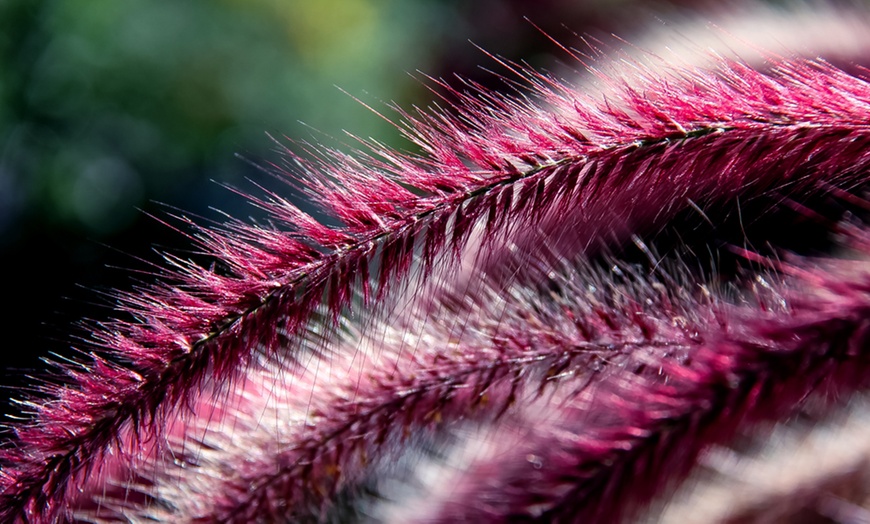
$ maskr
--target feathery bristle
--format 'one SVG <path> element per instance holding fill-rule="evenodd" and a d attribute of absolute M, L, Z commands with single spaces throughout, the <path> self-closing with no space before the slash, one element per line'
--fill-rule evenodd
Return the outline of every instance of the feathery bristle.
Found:
<path fill-rule="evenodd" d="M 584 261 L 639 235 L 656 234 L 684 209 L 712 213 L 734 201 L 773 198 L 797 205 L 816 195 L 858 194 L 870 166 L 870 83 L 819 60 L 775 59 L 765 73 L 736 60 L 719 59 L 714 67 L 655 69 L 631 62 L 617 75 L 597 74 L 607 96 L 597 99 L 555 78 L 501 63 L 528 83 L 531 94 L 511 97 L 476 88 L 462 93 L 437 80 L 456 111 L 405 113 L 404 134 L 424 152 L 414 157 L 371 145 L 366 153 L 315 152 L 307 160 L 288 152 L 300 184 L 339 226 L 326 226 L 274 192 L 250 198 L 270 214 L 275 230 L 234 221 L 214 230 L 194 226 L 195 241 L 228 270 L 221 273 L 169 255 L 164 283 L 120 295 L 119 301 L 135 322 L 112 322 L 95 331 L 88 360 L 63 366 L 71 384 L 44 387 L 45 399 L 26 401 L 32 421 L 15 426 L 16 440 L 4 447 L 0 480 L 0 517 L 7 521 L 48 521 L 65 518 L 237 521 L 306 518 L 326 511 L 339 492 L 352 491 L 395 454 L 410 433 L 437 432 L 468 421 L 509 425 L 515 405 L 552 395 L 563 403 L 542 408 L 545 419 L 514 461 L 472 469 L 463 496 L 445 506 L 444 520 L 475 514 L 494 521 L 544 515 L 559 520 L 613 517 L 649 499 L 664 481 L 683 475 L 703 448 L 728 437 L 739 422 L 784 414 L 818 387 L 857 389 L 864 386 L 868 276 L 859 271 L 838 282 L 829 266 L 782 265 L 798 274 L 774 291 L 784 309 L 712 294 L 699 297 L 704 282 L 690 281 L 678 286 L 639 274 L 620 286 Z M 392 327 L 388 312 L 403 303 L 394 291 L 410 285 L 421 295 Z M 363 323 L 353 339 L 334 333 L 346 317 Z M 259 415 L 288 419 L 274 432 L 260 432 Z M 241 434 L 260 433 L 248 442 L 226 440 L 222 423 Z M 554 279 L 554 263 L 591 268 Z M 528 472 L 527 454 L 545 459 L 546 471 Z M 187 483 L 167 458 L 203 478 Z M 454 275 L 457 262 L 472 261 L 466 277 Z M 859 243 L 867 235 L 857 226 L 849 235 Z M 532 473 L 540 483 L 521 488 Z M 642 485 L 622 482 L 630 472 Z M 103 487 L 120 486 L 118 499 Z M 493 503 L 475 506 L 475 496 Z"/>

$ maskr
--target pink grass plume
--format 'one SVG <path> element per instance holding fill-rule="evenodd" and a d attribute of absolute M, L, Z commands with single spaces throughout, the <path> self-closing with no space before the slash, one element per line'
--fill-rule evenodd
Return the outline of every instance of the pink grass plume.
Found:
<path fill-rule="evenodd" d="M 627 61 L 606 74 L 590 67 L 602 89 L 599 98 L 561 80 L 499 61 L 531 88 L 527 95 L 500 95 L 471 84 L 466 92 L 434 80 L 454 108 L 403 113 L 402 131 L 423 153 L 413 156 L 366 143 L 354 154 L 312 149 L 286 155 L 295 172 L 284 174 L 341 225 L 326 226 L 273 191 L 249 198 L 269 213 L 273 228 L 233 220 L 212 229 L 190 224 L 192 241 L 222 265 L 220 272 L 168 254 L 161 282 L 117 295 L 119 306 L 135 320 L 101 323 L 80 356 L 60 366 L 62 379 L 21 403 L 31 420 L 16 425 L 0 456 L 0 520 L 13 522 L 153 520 L 211 522 L 339 520 L 395 469 L 426 449 L 437 448 L 469 426 L 527 435 L 493 461 L 474 460 L 455 484 L 416 518 L 435 521 L 507 521 L 542 518 L 557 522 L 610 521 L 631 514 L 687 475 L 703 451 L 732 437 L 740 427 L 787 416 L 818 391 L 847 396 L 868 386 L 870 291 L 866 263 L 868 232 L 858 212 L 830 217 L 830 231 L 862 257 L 851 265 L 834 260 L 770 263 L 775 271 L 754 270 L 729 284 L 740 292 L 719 291 L 704 272 L 686 269 L 704 256 L 672 263 L 679 276 L 626 262 L 610 262 L 630 240 L 657 235 L 682 213 L 698 211 L 708 221 L 741 211 L 741 202 L 767 200 L 828 225 L 806 202 L 828 197 L 860 209 L 870 163 L 870 82 L 820 60 L 771 58 L 764 70 L 738 60 L 719 58 L 710 66 L 650 67 Z"/>

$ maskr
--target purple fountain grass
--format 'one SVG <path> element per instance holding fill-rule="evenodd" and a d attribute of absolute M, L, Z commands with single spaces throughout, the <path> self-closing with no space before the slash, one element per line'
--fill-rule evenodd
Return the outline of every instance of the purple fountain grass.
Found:
<path fill-rule="evenodd" d="M 517 287 L 505 304 L 493 290 L 476 294 L 471 303 L 455 304 L 440 314 L 424 312 L 400 326 L 371 327 L 366 331 L 383 334 L 374 341 L 349 340 L 349 349 L 339 345 L 333 356 L 307 362 L 304 369 L 287 371 L 312 388 L 306 395 L 297 395 L 310 404 L 283 412 L 285 420 L 302 411 L 306 422 L 284 439 L 269 439 L 265 449 L 252 452 L 255 445 L 249 440 L 245 442 L 243 466 L 235 464 L 236 475 L 198 492 L 202 500 L 193 500 L 189 484 L 163 507 L 177 508 L 178 512 L 161 515 L 167 521 L 182 515 L 209 522 L 247 522 L 273 519 L 276 506 L 296 520 L 327 512 L 336 493 L 362 482 L 375 466 L 392 456 L 411 435 L 437 434 L 444 426 L 467 420 L 478 421 L 500 418 L 526 390 L 543 394 L 563 378 L 588 379 L 604 364 L 641 349 L 671 353 L 690 347 L 687 323 L 693 312 L 683 310 L 684 302 L 664 299 L 651 287 L 631 293 L 631 303 L 645 303 L 650 314 L 641 321 L 638 310 L 623 309 L 624 305 L 596 306 L 592 298 L 553 310 L 530 290 Z M 177 492 L 168 464 L 156 469 L 152 484 L 165 484 L 168 492 Z M 601 291 L 610 292 L 601 276 L 589 273 L 582 286 L 600 282 Z M 221 429 L 212 427 L 209 431 L 218 435 L 206 441 L 209 448 L 216 448 Z M 566 293 L 583 296 L 576 284 L 565 281 Z M 283 392 L 279 381 L 271 393 L 283 399 L 294 395 Z M 128 514 L 154 512 L 153 508 L 129 508 Z M 209 508 L 202 514 L 181 508 Z M 580 323 L 576 319 L 589 317 L 593 311 L 598 315 Z"/>
<path fill-rule="evenodd" d="M 171 256 L 165 283 L 119 296 L 120 305 L 138 320 L 110 323 L 94 333 L 93 350 L 80 362 L 63 367 L 71 384 L 42 387 L 46 399 L 23 402 L 33 420 L 15 427 L 17 439 L 5 447 L 0 485 L 0 519 L 46 521 L 72 516 L 69 505 L 94 470 L 143 441 L 158 444 L 173 435 L 171 420 L 212 389 L 217 399 L 260 358 L 282 360 L 287 380 L 299 380 L 306 331 L 316 326 L 328 333 L 343 313 L 359 316 L 362 305 L 384 307 L 391 289 L 424 281 L 433 272 L 450 281 L 449 264 L 471 255 L 484 275 L 508 286 L 515 266 L 503 264 L 510 250 L 528 252 L 544 237 L 554 258 L 571 258 L 606 241 L 659 230 L 678 212 L 692 205 L 701 209 L 776 192 L 796 199 L 825 187 L 850 189 L 865 182 L 870 158 L 870 83 L 818 61 L 778 61 L 768 75 L 736 61 L 720 61 L 719 70 L 675 69 L 666 75 L 637 66 L 627 73 L 633 81 L 599 77 L 610 84 L 605 100 L 596 100 L 548 76 L 516 70 L 533 87 L 534 95 L 510 98 L 476 89 L 468 95 L 447 89 L 458 114 L 418 112 L 402 131 L 425 152 L 417 158 L 372 146 L 368 154 L 325 153 L 318 159 L 292 161 L 310 176 L 297 180 L 341 227 L 326 227 L 273 192 L 253 201 L 271 213 L 276 230 L 234 222 L 216 229 L 197 228 L 193 235 L 202 248 L 230 269 L 226 275 Z M 379 375 L 353 386 L 358 395 L 348 402 L 348 390 L 313 387 L 312 406 L 323 405 L 317 427 L 290 437 L 298 446 L 281 455 L 274 481 L 262 483 L 263 492 L 247 493 L 251 479 L 264 473 L 260 463 L 222 487 L 239 496 L 215 501 L 214 518 L 255 516 L 284 490 L 281 502 L 319 504 L 346 480 L 357 481 L 360 458 L 329 457 L 328 449 L 344 427 L 363 427 L 352 419 L 367 408 L 387 421 L 398 420 L 396 410 L 414 404 L 410 422 L 421 427 L 441 396 L 455 395 L 455 408 L 436 407 L 456 419 L 481 402 L 472 392 L 512 390 L 519 367 L 528 367 L 533 356 L 543 378 L 560 360 L 530 340 L 527 345 L 479 344 L 468 354 L 449 354 L 449 347 L 396 367 L 396 375 Z M 570 352 L 570 339 L 555 337 L 546 350 L 563 349 L 572 371 L 589 358 L 588 351 Z M 371 435 L 363 431 L 355 445 L 377 454 Z M 336 477 L 343 468 L 323 494 L 316 493 L 326 473 Z M 466 243 L 477 232 L 483 238 L 472 247 Z M 743 347 L 723 344 L 722 351 Z M 808 348 L 789 348 L 795 355 Z M 456 383 L 468 386 L 456 394 Z"/>
<path fill-rule="evenodd" d="M 800 335 L 805 317 L 835 324 L 840 319 L 839 306 L 857 307 L 861 323 L 869 305 L 865 273 L 846 281 L 832 272 L 812 276 L 829 281 L 824 289 L 769 288 L 763 295 L 764 302 L 790 304 L 788 309 L 765 310 L 756 303 L 724 303 L 705 289 L 696 297 L 673 276 L 661 281 L 633 272 L 630 282 L 617 286 L 608 274 L 575 270 L 556 279 L 557 295 L 523 286 L 462 297 L 466 304 L 454 304 L 442 318 L 429 316 L 425 325 L 373 328 L 369 331 L 394 333 L 357 345 L 352 351 L 338 345 L 333 356 L 309 361 L 301 371 L 292 367 L 256 380 L 253 397 L 280 399 L 280 409 L 224 401 L 236 414 L 216 423 L 212 418 L 183 437 L 164 459 L 138 472 L 140 486 L 128 483 L 119 500 L 101 500 L 126 518 L 228 522 L 309 519 L 328 514 L 338 492 L 353 490 L 413 439 L 465 422 L 494 423 L 516 406 L 535 405 L 548 416 L 524 421 L 522 428 L 536 428 L 537 443 L 503 441 L 523 467 L 533 455 L 549 466 L 534 475 L 542 493 L 564 493 L 571 481 L 563 469 L 595 466 L 596 458 L 569 452 L 554 458 L 542 450 L 561 449 L 551 436 L 570 434 L 571 425 L 593 434 L 582 441 L 600 454 L 628 454 L 626 468 L 643 469 L 626 449 L 626 435 L 654 440 L 655 454 L 679 447 L 661 444 L 659 431 L 639 428 L 645 424 L 666 427 L 672 439 L 682 437 L 673 427 L 681 415 L 697 417 L 716 426 L 683 436 L 698 449 L 727 436 L 735 417 L 709 415 L 700 408 L 711 400 L 700 393 L 687 396 L 685 388 L 710 389 L 714 401 L 718 394 L 730 394 L 718 408 L 735 409 L 743 389 L 730 387 L 745 365 L 751 373 L 769 372 L 767 366 L 801 359 L 823 377 L 840 354 L 809 351 L 806 345 L 783 356 L 779 338 L 785 334 L 810 346 L 814 341 Z M 521 485 L 481 496 L 483 505 L 459 499 L 459 512 L 445 512 L 442 519 L 509 520 L 544 505 L 539 499 L 532 505 L 520 496 L 531 474 L 506 468 L 504 455 L 487 468 L 495 478 L 485 480 L 473 473 L 464 480 L 472 486 L 494 486 L 497 479 L 516 479 Z M 781 386 L 798 375 L 801 387 L 815 389 L 815 381 L 794 373 L 794 366 L 778 366 L 782 372 L 763 377 L 767 391 L 778 391 L 775 412 L 798 403 L 783 394 Z M 631 483 L 628 493 L 611 493 L 613 507 L 595 509 L 605 521 L 630 504 L 643 502 L 644 490 Z M 623 413 L 630 398 L 640 404 L 623 417 L 605 416 L 606 430 L 598 431 L 594 421 L 604 413 Z M 699 379 L 713 354 L 726 369 L 715 369 L 719 381 Z M 571 512 L 587 501 L 607 502 L 590 495 L 567 501 Z M 514 508 L 496 513 L 499 492 Z M 867 359 L 861 343 L 856 351 L 847 365 Z M 651 378 L 651 383 L 623 382 L 626 368 L 631 379 Z M 272 419 L 286 430 L 279 436 L 268 428 Z M 137 489 L 148 495 L 146 504 L 135 505 Z M 662 474 L 679 475 L 682 469 L 668 465 Z M 475 516 L 467 509 L 486 507 L 490 513 Z M 644 386 L 657 394 L 639 395 L 633 390 Z M 591 384 L 592 397 L 574 396 Z M 548 395 L 554 388 L 564 392 L 557 402 Z M 262 439 L 234 443 L 240 434 Z M 731 357 L 733 353 L 751 359 L 750 365 Z M 619 392 L 600 391 L 616 382 Z M 601 475 L 619 474 L 601 466 Z M 680 378 L 686 382 L 683 390 L 674 385 Z M 839 292 L 841 287 L 850 290 L 845 298 Z M 656 370 L 650 378 L 641 369 Z M 178 457 L 198 457 L 191 463 Z M 652 479 L 646 485 L 661 489 Z M 819 309 L 828 316 L 819 320 Z"/>
<path fill-rule="evenodd" d="M 688 473 L 700 452 L 715 442 L 727 441 L 737 429 L 760 420 L 772 420 L 795 409 L 811 392 L 822 391 L 834 398 L 870 384 L 870 272 L 862 260 L 848 279 L 821 271 L 805 272 L 798 282 L 776 290 L 775 298 L 783 304 L 781 310 L 742 306 L 735 310 L 720 302 L 707 323 L 694 323 L 694 345 L 681 359 L 666 358 L 653 352 L 635 351 L 627 364 L 567 401 L 554 406 L 512 433 L 522 432 L 522 442 L 505 443 L 511 452 L 472 466 L 460 485 L 454 487 L 435 518 L 421 520 L 436 522 L 511 522 L 539 520 L 549 522 L 617 522 L 654 496 L 667 492 L 674 479 Z"/>
<path fill-rule="evenodd" d="M 870 408 L 866 396 L 859 395 L 839 410 L 811 398 L 800 414 L 771 431 L 750 432 L 739 437 L 741 452 L 725 445 L 707 451 L 692 476 L 660 512 L 653 509 L 642 522 L 668 524 L 692 521 L 732 523 L 795 522 L 814 511 L 836 522 L 859 522 L 868 515 L 865 502 L 870 489 L 870 474 L 867 467 L 870 462 Z"/>

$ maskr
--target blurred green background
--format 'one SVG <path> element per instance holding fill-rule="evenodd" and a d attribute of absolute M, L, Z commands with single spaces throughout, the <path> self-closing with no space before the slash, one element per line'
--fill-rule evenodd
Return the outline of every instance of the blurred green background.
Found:
<path fill-rule="evenodd" d="M 298 120 L 332 133 L 345 127 L 363 135 L 387 136 L 385 123 L 361 110 L 358 104 L 332 86 L 337 85 L 358 96 L 366 90 L 381 99 L 406 103 L 419 98 L 420 86 L 402 71 L 431 67 L 433 51 L 445 32 L 445 16 L 433 2 L 355 0 L 282 1 L 278 0 L 219 0 L 208 2 L 86 0 L 4 3 L 0 65 L 0 127 L 3 133 L 0 230 L 8 243 L 22 222 L 40 222 L 101 238 L 117 233 L 139 219 L 136 209 L 151 199 L 194 205 L 208 196 L 191 194 L 202 176 L 222 181 L 235 180 L 244 169 L 232 156 L 237 151 L 259 159 L 271 145 L 263 131 L 298 137 L 308 134 Z"/>
<path fill-rule="evenodd" d="M 152 246 L 184 253 L 185 238 L 147 215 L 165 216 L 165 204 L 197 215 L 218 218 L 212 207 L 243 217 L 253 212 L 250 206 L 214 181 L 252 190 L 246 176 L 267 184 L 269 178 L 234 155 L 255 161 L 277 159 L 276 146 L 264 133 L 332 144 L 351 141 L 342 135 L 342 129 L 401 148 L 409 147 L 392 127 L 334 86 L 389 114 L 386 104 L 427 106 L 434 97 L 414 71 L 450 78 L 455 72 L 497 89 L 504 87 L 497 77 L 477 66 L 498 70 L 497 65 L 467 41 L 473 42 L 494 53 L 551 69 L 568 58 L 523 16 L 566 43 L 580 45 L 573 31 L 598 35 L 620 30 L 623 36 L 654 18 L 640 14 L 638 2 L 558 0 L 196 0 L 0 0 L 0 263 L 3 271 L 0 349 L 7 365 L 6 386 L 16 386 L 22 374 L 43 367 L 36 360 L 48 351 L 63 351 L 84 332 L 72 326 L 80 317 L 109 318 L 111 302 L 94 291 L 130 287 L 130 272 L 111 267 L 143 268 L 139 259 L 158 260 Z M 643 2 L 643 7 L 654 13 L 680 8 L 673 2 Z"/>

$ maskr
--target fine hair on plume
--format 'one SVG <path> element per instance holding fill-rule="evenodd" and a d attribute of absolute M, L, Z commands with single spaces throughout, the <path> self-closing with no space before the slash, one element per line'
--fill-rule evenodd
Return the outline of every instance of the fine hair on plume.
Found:
<path fill-rule="evenodd" d="M 870 477 L 853 473 L 870 462 L 867 445 L 855 445 L 836 467 L 814 467 L 801 438 L 853 441 L 870 416 L 862 400 L 870 384 L 870 76 L 859 61 L 870 40 L 870 16 L 861 9 L 802 4 L 792 16 L 857 35 L 847 46 L 826 40 L 824 53 L 803 47 L 773 51 L 731 36 L 750 51 L 739 57 L 729 51 L 659 52 L 651 41 L 602 52 L 595 41 L 583 53 L 558 44 L 582 69 L 571 82 L 495 56 L 513 93 L 497 93 L 472 82 L 429 81 L 447 108 L 400 110 L 398 129 L 420 152 L 402 153 L 365 140 L 353 154 L 304 145 L 291 146 L 268 170 L 304 193 L 329 220 L 317 220 L 277 191 L 260 188 L 246 197 L 270 215 L 266 225 L 234 219 L 210 228 L 177 216 L 197 249 L 219 263 L 208 267 L 169 253 L 155 283 L 116 293 L 115 300 L 131 320 L 94 322 L 91 340 L 55 365 L 57 376 L 18 401 L 28 420 L 11 423 L 0 453 L 0 522 L 619 522 L 681 522 L 695 498 L 703 521 L 763 522 L 810 514 L 836 522 L 855 522 L 870 515 Z M 759 498 L 744 505 L 704 502 L 703 492 L 722 497 L 736 469 L 716 466 L 726 456 L 763 472 L 761 448 L 770 435 L 781 435 L 805 474 L 793 483 L 758 480 Z"/>

